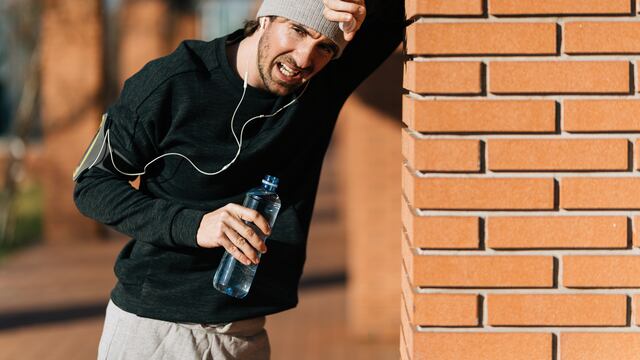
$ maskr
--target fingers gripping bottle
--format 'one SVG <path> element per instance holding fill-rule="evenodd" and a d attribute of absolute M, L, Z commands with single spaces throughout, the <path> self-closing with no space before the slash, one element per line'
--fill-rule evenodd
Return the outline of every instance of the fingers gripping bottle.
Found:
<path fill-rule="evenodd" d="M 238 298 L 244 298 L 249 291 L 258 266 L 258 264 L 245 265 L 225 251 L 220 264 L 214 276 L 213 283 L 214 288 L 228 295 Z M 274 225 L 278 212 L 281 206 L 281 201 L 276 191 L 279 181 L 277 177 L 266 175 L 262 181 L 262 185 L 252 189 L 246 193 L 243 205 L 245 207 L 257 210 L 262 215 L 263 215 L 269 224 L 271 229 Z M 251 222 L 243 220 L 247 225 L 251 227 L 264 242 L 267 237 L 258 227 Z M 258 258 L 262 254 L 258 252 Z"/>

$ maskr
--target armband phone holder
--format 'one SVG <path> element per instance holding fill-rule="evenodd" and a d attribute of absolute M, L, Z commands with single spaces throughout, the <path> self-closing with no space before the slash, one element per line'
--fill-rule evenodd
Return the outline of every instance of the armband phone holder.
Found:
<path fill-rule="evenodd" d="M 100 164 L 104 158 L 106 158 L 108 153 L 107 149 L 103 146 L 105 142 L 105 135 L 111 121 L 107 113 L 102 115 L 102 119 L 98 130 L 96 134 L 84 154 L 81 161 L 73 173 L 73 181 L 76 182 L 82 174 L 95 164 Z"/>

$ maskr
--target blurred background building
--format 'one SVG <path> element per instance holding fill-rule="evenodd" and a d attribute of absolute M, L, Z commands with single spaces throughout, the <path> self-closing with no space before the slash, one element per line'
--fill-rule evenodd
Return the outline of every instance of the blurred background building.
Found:
<path fill-rule="evenodd" d="M 253 0 L 0 0 L 0 185 L 0 359 L 37 358 L 84 359 L 94 357 L 109 292 L 115 280 L 112 272 L 113 260 L 127 238 L 81 215 L 73 203 L 71 174 L 95 132 L 102 112 L 118 95 L 124 81 L 150 60 L 170 53 L 183 39 L 211 40 L 241 27 L 244 20 L 254 17 L 260 2 Z M 400 49 L 347 101 L 325 162 L 309 240 L 308 258 L 301 286 L 300 303 L 296 309 L 268 317 L 267 325 L 275 358 L 334 359 L 397 359 L 400 319 L 400 260 L 397 242 L 400 226 L 400 154 L 402 54 Z"/>

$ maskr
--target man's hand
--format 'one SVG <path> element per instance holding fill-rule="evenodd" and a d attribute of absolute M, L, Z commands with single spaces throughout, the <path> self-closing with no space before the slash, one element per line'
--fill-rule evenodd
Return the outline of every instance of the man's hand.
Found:
<path fill-rule="evenodd" d="M 326 18 L 331 21 L 341 22 L 345 24 L 344 31 L 344 37 L 346 41 L 351 41 L 355 35 L 356 31 L 360 28 L 366 16 L 366 8 L 364 0 L 323 0 L 325 8 L 323 13 Z M 354 26 L 349 25 L 350 23 Z"/>
<path fill-rule="evenodd" d="M 205 214 L 202 219 L 197 234 L 197 243 L 200 247 L 211 248 L 222 246 L 235 258 L 246 265 L 250 265 L 251 262 L 257 264 L 259 260 L 257 251 L 265 253 L 267 249 L 264 242 L 252 227 L 243 222 L 243 220 L 253 222 L 258 230 L 265 235 L 269 235 L 271 230 L 267 221 L 260 213 L 255 210 L 247 208 L 237 204 L 230 203 L 223 207 L 212 212 Z"/>

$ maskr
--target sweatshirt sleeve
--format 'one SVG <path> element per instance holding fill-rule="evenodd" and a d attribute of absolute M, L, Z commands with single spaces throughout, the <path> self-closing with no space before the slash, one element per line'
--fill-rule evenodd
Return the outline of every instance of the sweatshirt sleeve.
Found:
<path fill-rule="evenodd" d="M 330 72 L 330 78 L 340 80 L 334 85 L 345 99 L 380 65 L 388 58 L 404 39 L 406 26 L 404 0 L 365 0 L 367 11 L 367 15 L 361 27 L 356 33 L 355 37 L 348 43 L 341 57 L 332 62 Z"/>
<path fill-rule="evenodd" d="M 109 138 L 113 153 L 113 159 L 108 155 L 102 165 L 110 171 L 94 167 L 85 172 L 76 183 L 73 196 L 76 206 L 82 214 L 115 229 L 140 241 L 163 247 L 198 247 L 196 239 L 197 230 L 205 211 L 188 208 L 182 204 L 151 196 L 133 188 L 130 183 L 136 176 L 121 175 L 114 167 L 113 162 L 120 171 L 128 173 L 142 172 L 144 165 L 158 155 L 158 146 L 166 127 L 161 115 L 164 111 L 162 103 L 164 97 L 156 92 L 144 98 L 144 106 L 137 105 L 135 99 L 139 98 L 135 77 L 126 82 L 119 100 L 107 110 L 111 121 L 109 129 Z"/>

